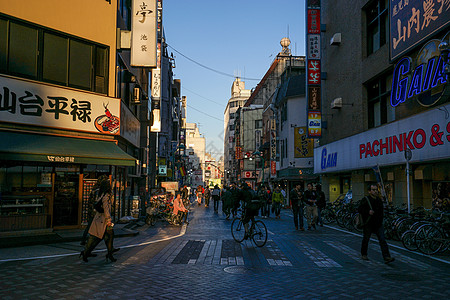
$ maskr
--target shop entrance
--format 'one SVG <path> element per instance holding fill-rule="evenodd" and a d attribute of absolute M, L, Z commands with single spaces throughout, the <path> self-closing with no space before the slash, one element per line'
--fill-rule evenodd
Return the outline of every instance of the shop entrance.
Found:
<path fill-rule="evenodd" d="M 78 198 L 79 182 L 79 174 L 75 173 L 61 173 L 57 172 L 55 178 L 55 190 L 53 210 L 53 227 L 60 226 L 69 226 L 78 225 L 78 208 L 79 202 Z"/>

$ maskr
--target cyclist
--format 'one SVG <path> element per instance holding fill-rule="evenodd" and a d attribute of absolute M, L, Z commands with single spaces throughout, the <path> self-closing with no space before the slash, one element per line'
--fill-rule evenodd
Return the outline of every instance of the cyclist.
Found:
<path fill-rule="evenodd" d="M 181 220 L 184 216 L 184 223 L 189 224 L 188 220 L 187 222 L 187 217 L 188 211 L 183 204 L 183 202 L 181 198 L 181 192 L 176 192 L 176 194 L 175 198 L 173 202 L 173 215 L 179 216 L 177 215 L 180 214 L 179 220 L 181 221 Z"/>
<path fill-rule="evenodd" d="M 240 193 L 241 198 L 243 211 L 242 210 L 243 217 L 242 221 L 244 225 L 245 231 L 245 239 L 249 238 L 249 222 L 250 220 L 254 221 L 254 217 L 257 215 L 260 207 L 260 202 L 255 193 L 248 185 L 245 181 L 242 185 L 241 194 Z"/>

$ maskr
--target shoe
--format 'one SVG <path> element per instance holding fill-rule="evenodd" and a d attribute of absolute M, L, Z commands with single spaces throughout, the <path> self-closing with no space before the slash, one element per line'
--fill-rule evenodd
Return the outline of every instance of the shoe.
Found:
<path fill-rule="evenodd" d="M 299 230 L 298 226 L 296 226 L 296 230 Z"/>
<path fill-rule="evenodd" d="M 316 228 L 315 224 L 312 224 L 313 229 L 317 229 Z"/>
<path fill-rule="evenodd" d="M 361 258 L 363 260 L 368 261 L 369 260 L 367 255 L 362 255 Z"/>
<path fill-rule="evenodd" d="M 384 260 L 385 264 L 388 264 L 396 260 L 395 259 L 395 258 L 390 257 L 386 257 Z"/>
<path fill-rule="evenodd" d="M 88 261 L 87 257 L 89 256 L 85 255 L 85 251 L 84 250 L 82 251 L 81 252 L 79 256 L 80 259 L 81 257 L 84 262 L 88 262 Z"/>
<path fill-rule="evenodd" d="M 114 262 L 118 260 L 111 255 L 113 254 L 108 253 L 106 256 L 106 262 L 108 262 L 108 260 L 111 260 L 111 262 Z"/>
<path fill-rule="evenodd" d="M 302 226 L 300 229 L 300 231 L 304 231 L 305 230 Z"/>
<path fill-rule="evenodd" d="M 311 226 L 308 226 L 308 230 L 311 230 Z"/>
<path fill-rule="evenodd" d="M 319 225 L 322 227 L 325 225 L 323 223 Z"/>

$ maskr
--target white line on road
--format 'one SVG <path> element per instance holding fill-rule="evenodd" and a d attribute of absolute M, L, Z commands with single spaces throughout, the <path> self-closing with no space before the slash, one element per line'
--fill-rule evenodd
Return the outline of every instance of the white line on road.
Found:
<path fill-rule="evenodd" d="M 63 257 L 75 255 L 81 255 L 79 254 L 81 253 L 77 252 L 76 253 L 72 253 L 60 254 L 44 256 L 30 257 L 20 258 L 8 259 L 4 259 L 0 260 L 0 263 L 7 262 L 17 261 L 21 261 L 37 259 L 46 259 L 59 257 Z M 129 248 L 143 246 L 151 244 L 165 241 L 177 238 L 183 236 L 186 232 L 186 224 L 183 224 L 179 235 L 173 236 L 161 239 L 137 244 L 121 246 L 121 248 Z M 106 249 L 103 249 L 94 251 L 95 252 L 104 252 L 108 250 Z"/>

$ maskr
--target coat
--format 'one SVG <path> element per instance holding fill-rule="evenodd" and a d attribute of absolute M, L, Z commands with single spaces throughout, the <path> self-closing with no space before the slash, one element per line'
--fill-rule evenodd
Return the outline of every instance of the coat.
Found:
<path fill-rule="evenodd" d="M 111 213 L 110 215 L 111 206 L 110 199 L 111 195 L 107 193 L 101 197 L 104 211 L 104 213 L 102 213 L 96 212 L 96 213 L 93 220 L 89 230 L 89 234 L 97 237 L 101 239 L 103 239 L 106 230 L 107 224 L 111 222 Z M 100 198 L 100 195 L 97 199 L 97 202 Z"/>

